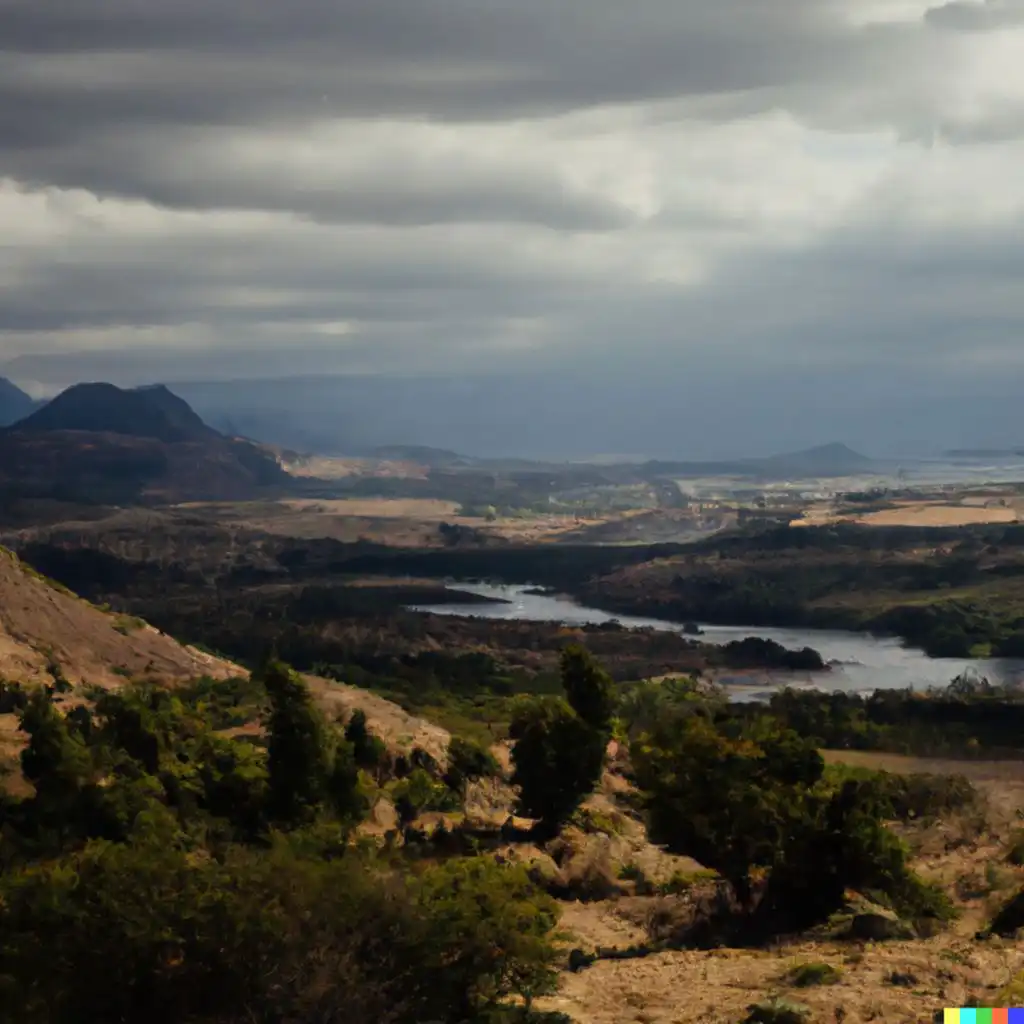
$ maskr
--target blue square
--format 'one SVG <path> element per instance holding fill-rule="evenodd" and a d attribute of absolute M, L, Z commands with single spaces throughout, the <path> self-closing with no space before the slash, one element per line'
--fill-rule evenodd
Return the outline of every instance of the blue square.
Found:
<path fill-rule="evenodd" d="M 1008 1018 L 1009 1024 L 1024 1024 L 1024 1008 L 1010 1008 L 1008 1012 Z"/>

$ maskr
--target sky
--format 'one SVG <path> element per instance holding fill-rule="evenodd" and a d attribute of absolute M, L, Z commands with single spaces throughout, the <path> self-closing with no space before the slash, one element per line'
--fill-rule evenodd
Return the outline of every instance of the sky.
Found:
<path fill-rule="evenodd" d="M 0 370 L 39 394 L 87 378 L 121 383 L 350 374 L 528 379 L 559 374 L 575 396 L 562 415 L 597 423 L 601 410 L 578 396 L 628 383 L 629 401 L 615 420 L 663 429 L 667 410 L 692 408 L 685 432 L 695 438 L 718 410 L 728 410 L 729 430 L 689 446 L 714 455 L 841 439 L 885 449 L 1024 441 L 1015 406 L 1024 380 L 1024 0 L 631 0 L 133 0 L 0 0 Z M 592 444 L 614 451 L 610 428 Z M 550 416 L 538 429 L 569 429 Z M 621 450 L 646 444 L 641 430 Z"/>

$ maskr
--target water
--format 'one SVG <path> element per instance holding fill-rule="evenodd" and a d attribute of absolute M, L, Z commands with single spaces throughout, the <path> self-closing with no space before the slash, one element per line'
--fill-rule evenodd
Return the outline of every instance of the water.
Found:
<path fill-rule="evenodd" d="M 825 661 L 833 663 L 830 671 L 821 673 L 757 672 L 721 676 L 722 683 L 754 685 L 762 691 L 784 685 L 808 685 L 822 689 L 852 691 L 911 688 L 920 690 L 947 685 L 955 676 L 970 670 L 986 677 L 994 684 L 1024 683 L 1024 659 L 936 659 L 893 638 L 881 638 L 850 631 L 703 625 L 702 642 L 720 644 L 753 636 L 767 638 L 790 648 L 811 647 L 820 652 Z M 435 614 L 495 619 L 558 622 L 568 625 L 586 625 L 617 621 L 624 626 L 683 632 L 683 623 L 625 615 L 616 615 L 551 594 L 529 593 L 530 587 L 458 583 L 451 588 L 487 597 L 503 603 L 412 606 L 412 610 Z"/>

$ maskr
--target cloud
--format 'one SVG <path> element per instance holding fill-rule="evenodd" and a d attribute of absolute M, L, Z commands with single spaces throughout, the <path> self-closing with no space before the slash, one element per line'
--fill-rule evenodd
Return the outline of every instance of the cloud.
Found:
<path fill-rule="evenodd" d="M 135 0 L 79 0 L 73 5 L 0 0 L 5 52 L 0 68 L 0 288 L 0 358 L 15 360 L 7 370 L 47 386 L 87 374 L 133 379 L 358 371 L 434 373 L 555 371 L 636 380 L 634 392 L 689 376 L 863 372 L 858 388 L 915 367 L 954 389 L 965 374 L 1003 381 L 1020 370 L 1023 183 L 1017 171 L 1024 156 L 1024 6 L 1017 0 L 937 4 L 921 0 L 639 0 L 625 8 L 608 0 L 327 0 L 140 3 Z"/>

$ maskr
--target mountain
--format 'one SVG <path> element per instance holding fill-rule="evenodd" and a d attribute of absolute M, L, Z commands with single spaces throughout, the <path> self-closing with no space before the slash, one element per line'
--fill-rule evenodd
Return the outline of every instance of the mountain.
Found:
<path fill-rule="evenodd" d="M 187 403 L 162 385 L 126 390 L 107 383 L 82 383 L 69 388 L 38 410 L 16 424 L 16 431 L 27 433 L 62 431 L 83 431 L 115 434 L 140 438 L 151 438 L 169 443 L 210 440 L 221 435 L 206 425 Z"/>
<path fill-rule="evenodd" d="M 853 450 L 844 444 L 836 442 L 793 453 L 775 456 L 753 461 L 758 468 L 771 472 L 778 471 L 780 475 L 799 476 L 843 476 L 868 471 L 874 464 L 873 460 Z"/>
<path fill-rule="evenodd" d="M 767 479 L 823 477 L 840 477 L 869 471 L 875 465 L 874 461 L 841 443 L 836 442 L 796 452 L 760 458 L 723 461 L 697 462 L 672 462 L 652 461 L 641 467 L 649 473 L 662 476 L 673 475 L 682 477 L 733 476 Z"/>
<path fill-rule="evenodd" d="M 0 427 L 6 427 L 32 414 L 40 406 L 36 401 L 6 378 L 0 377 Z"/>
<path fill-rule="evenodd" d="M 118 504 L 215 500 L 240 500 L 273 496 L 295 488 L 295 483 L 274 453 L 250 441 L 225 437 L 207 425 L 184 400 L 163 386 L 123 390 L 107 383 L 74 385 L 40 409 L 0 433 L 0 488 L 9 496 Z"/>

